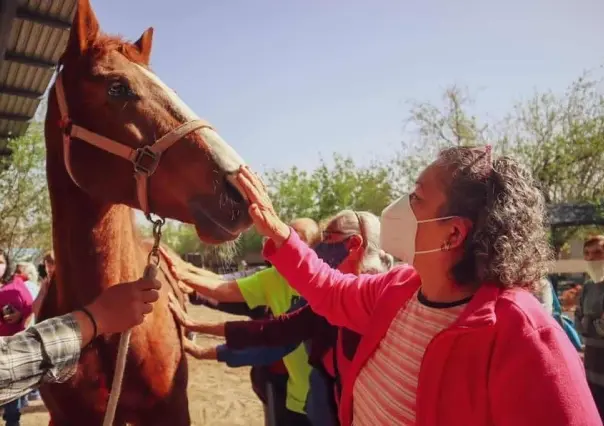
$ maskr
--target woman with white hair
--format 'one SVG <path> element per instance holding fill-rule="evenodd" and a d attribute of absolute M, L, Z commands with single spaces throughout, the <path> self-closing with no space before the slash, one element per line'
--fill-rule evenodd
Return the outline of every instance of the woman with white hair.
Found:
<path fill-rule="evenodd" d="M 38 271 L 35 265 L 31 262 L 23 261 L 19 261 L 16 266 L 19 275 L 20 275 L 31 294 L 33 299 L 36 298 L 40 290 L 39 280 L 39 276 Z"/>
<path fill-rule="evenodd" d="M 349 329 L 332 326 L 324 317 L 317 314 L 307 305 L 293 312 L 281 315 L 275 318 L 250 321 L 232 321 L 215 324 L 208 324 L 192 320 L 180 307 L 177 303 L 171 303 L 171 307 L 178 321 L 188 329 L 204 333 L 226 337 L 226 346 L 230 349 L 244 349 L 260 346 L 284 346 L 306 342 L 309 355 L 309 362 L 313 368 L 310 374 L 310 389 L 306 403 L 307 416 L 313 426 L 337 426 L 337 408 L 341 391 L 340 383 L 345 377 L 348 366 L 353 357 L 361 336 Z M 313 249 L 321 259 L 341 272 L 355 275 L 383 273 L 389 270 L 393 265 L 393 258 L 379 248 L 380 232 L 380 221 L 373 213 L 344 210 L 322 223 L 322 241 Z M 195 357 L 206 359 L 217 359 L 221 346 L 214 348 L 197 348 L 190 353 Z"/>

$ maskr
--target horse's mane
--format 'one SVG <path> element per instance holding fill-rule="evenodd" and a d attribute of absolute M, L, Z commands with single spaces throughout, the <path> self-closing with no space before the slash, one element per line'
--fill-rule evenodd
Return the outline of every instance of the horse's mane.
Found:
<path fill-rule="evenodd" d="M 101 34 L 97 36 L 89 47 L 88 52 L 92 58 L 96 58 L 104 56 L 113 51 L 117 51 L 133 62 L 146 67 L 144 57 L 136 46 L 132 43 L 119 36 L 105 34 Z"/>

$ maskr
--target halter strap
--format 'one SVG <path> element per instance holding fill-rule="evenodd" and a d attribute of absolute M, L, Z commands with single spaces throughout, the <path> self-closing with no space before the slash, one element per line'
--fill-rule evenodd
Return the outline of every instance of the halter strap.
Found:
<path fill-rule="evenodd" d="M 71 166 L 71 139 L 78 139 L 86 142 L 98 148 L 127 160 L 133 164 L 137 196 L 140 207 L 146 215 L 150 213 L 148 190 L 148 183 L 149 179 L 157 169 L 162 153 L 178 141 L 192 132 L 202 128 L 214 129 L 206 120 L 194 120 L 181 124 L 151 144 L 135 149 L 93 132 L 74 124 L 70 119 L 62 78 L 62 73 L 58 73 L 55 83 L 55 91 L 61 119 L 60 127 L 63 131 L 63 150 L 66 169 L 74 184 L 81 188 L 74 176 Z"/>

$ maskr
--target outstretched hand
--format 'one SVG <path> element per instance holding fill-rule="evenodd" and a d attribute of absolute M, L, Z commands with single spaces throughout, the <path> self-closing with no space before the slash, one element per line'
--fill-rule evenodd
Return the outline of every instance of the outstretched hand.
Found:
<path fill-rule="evenodd" d="M 189 315 L 185 312 L 178 301 L 173 295 L 172 293 L 169 293 L 169 307 L 173 314 L 178 324 L 184 327 L 185 329 L 193 331 L 193 330 L 197 324 L 194 320 L 191 319 Z"/>
<path fill-rule="evenodd" d="M 237 176 L 237 180 L 248 199 L 250 204 L 249 211 L 251 217 L 257 230 L 260 234 L 273 240 L 278 247 L 286 241 L 290 233 L 290 228 L 279 218 L 275 212 L 271 201 L 267 193 L 265 185 L 262 182 L 247 166 L 241 166 Z"/>
<path fill-rule="evenodd" d="M 183 348 L 186 353 L 197 359 L 202 360 L 217 360 L 217 351 L 216 347 L 210 347 L 204 348 L 197 345 L 193 342 L 188 339 L 183 339 Z"/>
<path fill-rule="evenodd" d="M 171 292 L 169 295 L 169 307 L 172 312 L 177 323 L 185 328 L 186 330 L 218 336 L 224 336 L 225 332 L 225 327 L 224 323 L 216 323 L 214 324 L 197 321 L 191 318 L 189 314 L 185 312 L 178 301 Z"/>
<path fill-rule="evenodd" d="M 202 284 L 208 280 L 215 280 L 220 279 L 220 276 L 208 270 L 203 269 L 183 260 L 174 253 L 172 253 L 161 246 L 159 249 L 165 261 L 172 276 L 178 281 L 178 285 L 181 291 L 186 294 L 193 294 L 196 290 L 191 286 Z"/>

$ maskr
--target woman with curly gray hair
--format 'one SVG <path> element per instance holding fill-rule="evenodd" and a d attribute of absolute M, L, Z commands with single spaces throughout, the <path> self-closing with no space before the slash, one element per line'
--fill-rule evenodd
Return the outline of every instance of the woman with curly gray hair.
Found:
<path fill-rule="evenodd" d="M 544 222 L 545 210 L 544 199 L 528 171 L 509 158 L 491 159 L 491 148 L 455 147 L 444 151 L 419 176 L 415 190 L 391 204 L 382 212 L 381 245 L 383 249 L 407 263 L 383 274 L 355 276 L 338 272 L 325 264 L 277 217 L 261 182 L 249 169 L 242 167 L 238 180 L 250 199 L 250 213 L 259 232 L 270 238 L 264 246 L 264 255 L 308 302 L 313 310 L 333 324 L 355 330 L 362 338 L 343 385 L 339 414 L 342 425 L 441 425 L 578 426 L 602 424 L 587 385 L 580 358 L 562 329 L 542 308 L 531 292 L 545 274 L 551 258 Z"/>

